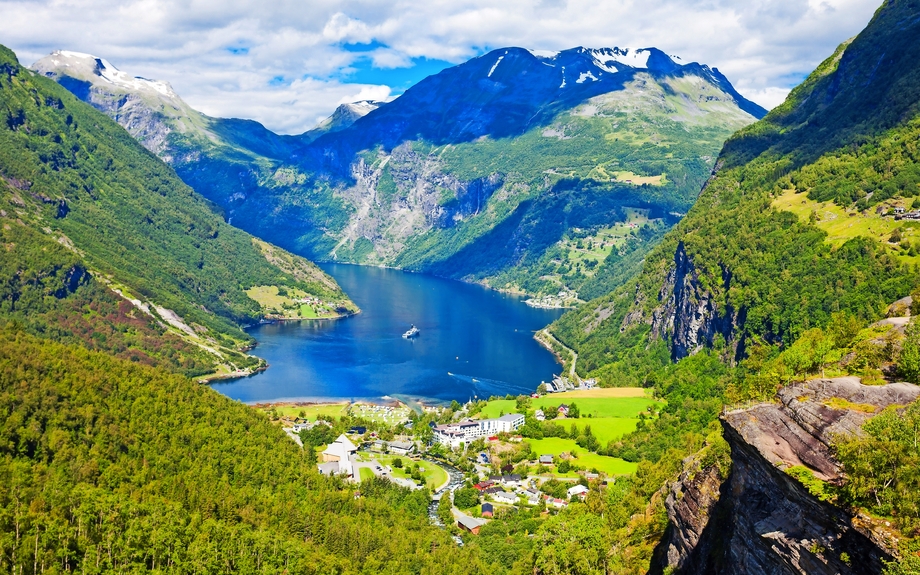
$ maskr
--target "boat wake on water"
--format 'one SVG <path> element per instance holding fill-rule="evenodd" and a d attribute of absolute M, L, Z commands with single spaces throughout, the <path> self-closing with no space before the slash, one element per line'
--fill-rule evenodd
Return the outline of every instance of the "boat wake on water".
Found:
<path fill-rule="evenodd" d="M 511 393 L 517 394 L 521 393 L 522 386 L 503 381 L 465 375 L 448 372 L 448 375 L 461 381 L 468 383 L 472 386 L 472 390 L 479 396 L 485 398 L 494 395 L 501 395 L 498 393 L 494 391 L 505 391 Z M 482 389 L 479 387 L 482 386 L 488 393 L 481 393 Z"/>

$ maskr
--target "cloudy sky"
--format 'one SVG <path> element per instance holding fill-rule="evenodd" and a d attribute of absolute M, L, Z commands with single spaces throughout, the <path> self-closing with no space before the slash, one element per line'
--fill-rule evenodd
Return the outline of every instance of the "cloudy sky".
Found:
<path fill-rule="evenodd" d="M 105 58 L 126 73 L 170 82 L 179 94 L 194 107 L 213 116 L 252 118 L 281 133 L 300 133 L 312 127 L 341 103 L 365 99 L 390 99 L 425 76 L 496 48 L 514 46 L 544 50 L 559 50 L 574 47 L 657 47 L 668 53 L 719 68 L 742 94 L 768 108 L 780 103 L 787 93 L 842 41 L 858 33 L 868 22 L 881 0 L 445 0 L 298 0 L 0 0 L 0 43 L 12 48 L 27 66 L 57 48 L 85 52 Z"/>

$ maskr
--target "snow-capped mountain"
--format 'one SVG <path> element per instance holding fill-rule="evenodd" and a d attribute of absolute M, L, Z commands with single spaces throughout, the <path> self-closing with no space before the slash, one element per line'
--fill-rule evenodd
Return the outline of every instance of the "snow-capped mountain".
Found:
<path fill-rule="evenodd" d="M 661 231 L 692 205 L 726 137 L 765 114 L 765 110 L 741 96 L 717 69 L 683 61 L 656 48 L 575 48 L 554 54 L 511 47 L 496 50 L 425 78 L 390 103 L 362 102 L 343 104 L 317 127 L 299 136 L 278 136 L 254 121 L 210 118 L 189 108 L 166 83 L 133 77 L 94 56 L 58 52 L 36 63 L 32 69 L 53 78 L 117 120 L 150 149 L 169 162 L 187 183 L 221 208 L 234 225 L 312 258 L 390 265 L 487 282 L 533 293 L 577 289 L 591 277 L 616 278 L 623 265 L 637 265 L 651 241 L 638 243 L 635 252 L 577 273 L 551 256 L 570 229 L 593 230 L 618 225 L 629 209 L 640 209 Z"/>
<path fill-rule="evenodd" d="M 511 47 L 496 50 L 426 78 L 410 88 L 401 96 L 362 117 L 346 130 L 319 138 L 310 147 L 328 161 L 330 148 L 338 159 L 349 161 L 354 152 L 380 145 L 391 148 L 406 140 L 421 139 L 438 144 L 470 141 L 485 136 L 496 138 L 517 136 L 537 126 L 548 124 L 560 113 L 572 109 L 597 96 L 619 92 L 634 92 L 640 97 L 636 82 L 683 84 L 677 90 L 691 106 L 699 107 L 701 117 L 711 113 L 740 113 L 754 120 L 766 114 L 766 110 L 741 96 L 717 69 L 696 63 L 681 64 L 657 48 L 613 48 L 591 49 L 579 47 L 556 53 L 546 53 Z M 718 111 L 713 106 L 718 103 L 724 104 Z M 347 171 L 347 164 L 338 167 Z"/>

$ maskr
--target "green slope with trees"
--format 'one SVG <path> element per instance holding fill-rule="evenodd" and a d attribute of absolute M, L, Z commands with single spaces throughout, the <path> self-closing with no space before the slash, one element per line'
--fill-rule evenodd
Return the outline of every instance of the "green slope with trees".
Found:
<path fill-rule="evenodd" d="M 192 374 L 212 370 L 216 363 L 224 362 L 241 369 L 255 363 L 237 352 L 253 342 L 239 327 L 256 322 L 266 313 L 245 291 L 258 285 L 295 288 L 331 302 L 344 312 L 355 309 L 334 281 L 308 261 L 255 241 L 251 236 L 224 223 L 207 202 L 183 183 L 170 168 L 138 144 L 125 130 L 54 82 L 23 69 L 9 50 L 0 47 L 0 174 L 0 212 L 9 255 L 18 258 L 7 276 L 3 319 L 23 308 L 28 312 L 23 320 L 37 333 L 54 334 L 50 323 L 35 316 L 69 305 L 60 301 L 85 284 L 111 308 L 130 298 L 138 302 L 135 316 L 154 331 L 169 332 L 200 348 L 174 366 Z M 29 275 L 66 282 L 66 289 L 39 288 L 37 282 L 23 279 Z M 27 306 L 16 301 L 29 289 L 35 295 Z M 141 340 L 115 342 L 108 348 L 137 345 Z M 143 355 L 156 355 L 151 341 Z"/>
<path fill-rule="evenodd" d="M 729 138 L 717 163 L 717 170 L 688 214 L 645 259 L 642 272 L 622 287 L 565 315 L 550 328 L 555 337 L 579 353 L 578 372 L 598 379 L 605 385 L 644 385 L 668 401 L 659 418 L 609 446 L 609 454 L 639 462 L 639 474 L 624 491 L 624 508 L 644 515 L 621 520 L 625 542 L 615 546 L 614 557 L 630 572 L 643 572 L 653 549 L 647 541 L 659 539 L 668 523 L 657 491 L 640 485 L 645 473 L 659 473 L 659 486 L 681 470 L 680 460 L 705 445 L 703 454 L 724 453 L 716 421 L 723 405 L 772 399 L 778 387 L 822 375 L 858 375 L 867 383 L 896 379 L 918 381 L 909 356 L 900 355 L 902 337 L 895 329 L 865 326 L 884 317 L 890 303 L 913 292 L 920 280 L 908 250 L 898 242 L 856 232 L 839 242 L 831 242 L 818 217 L 803 217 L 777 207 L 776 200 L 794 190 L 812 201 L 832 201 L 849 213 L 882 219 L 877 206 L 910 205 L 919 193 L 917 127 L 920 120 L 920 47 L 913 40 L 920 31 L 916 2 L 886 1 L 864 32 L 847 42 L 767 117 Z M 912 406 L 905 419 L 884 415 L 867 427 L 867 438 L 838 448 L 851 479 L 838 503 L 867 510 L 902 525 L 906 553 L 916 552 L 916 480 L 911 470 L 916 444 Z M 701 349 L 686 349 L 686 327 L 691 318 L 708 328 L 696 332 Z M 910 572 L 910 557 L 904 567 L 891 566 L 892 573 Z M 904 353 L 917 347 L 909 334 Z M 673 274 L 679 266 L 687 274 L 679 279 Z"/>

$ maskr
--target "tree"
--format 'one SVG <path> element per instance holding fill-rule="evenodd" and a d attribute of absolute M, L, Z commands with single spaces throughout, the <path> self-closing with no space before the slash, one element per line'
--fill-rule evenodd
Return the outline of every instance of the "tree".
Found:
<path fill-rule="evenodd" d="M 453 519 L 451 497 L 451 491 L 445 491 L 442 495 L 438 505 L 437 512 L 438 519 L 446 526 L 453 524 Z"/>
<path fill-rule="evenodd" d="M 465 487 L 454 491 L 454 503 L 458 508 L 467 509 L 474 507 L 479 503 L 479 493 L 474 487 Z"/>
<path fill-rule="evenodd" d="M 914 383 L 920 382 L 920 324 L 913 319 L 908 325 L 905 331 L 906 337 L 902 346 L 899 364 L 899 369 L 904 378 L 908 381 Z"/>
<path fill-rule="evenodd" d="M 397 457 L 392 460 L 392 466 L 395 468 L 400 469 L 403 467 L 403 463 L 402 459 Z"/>

